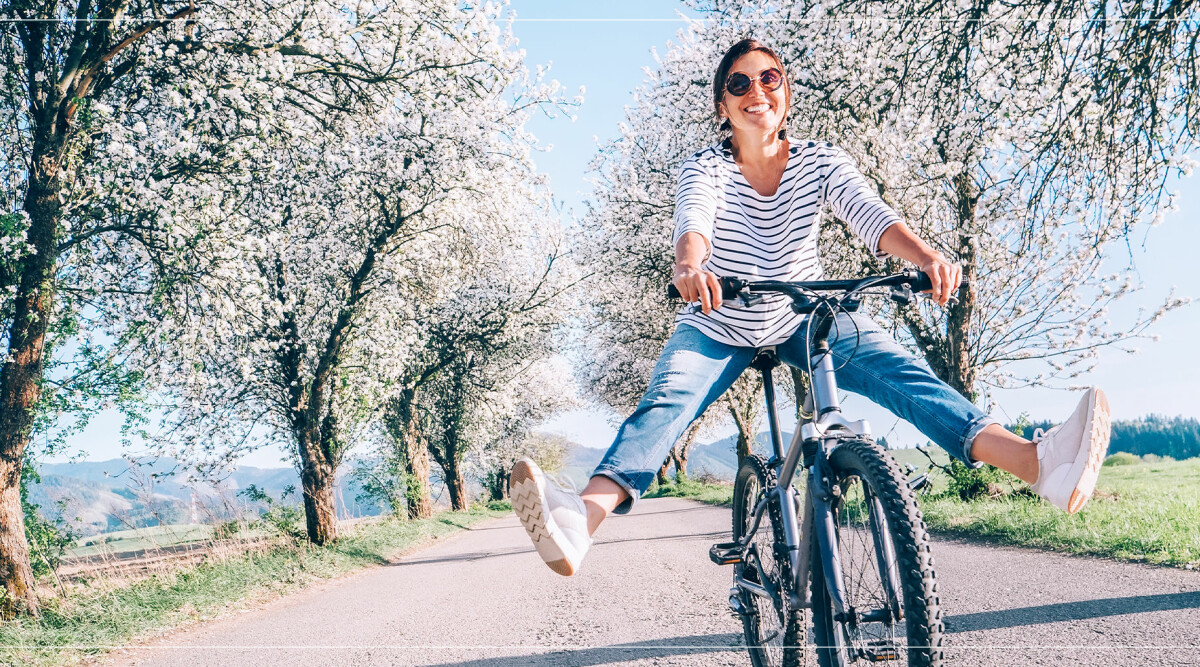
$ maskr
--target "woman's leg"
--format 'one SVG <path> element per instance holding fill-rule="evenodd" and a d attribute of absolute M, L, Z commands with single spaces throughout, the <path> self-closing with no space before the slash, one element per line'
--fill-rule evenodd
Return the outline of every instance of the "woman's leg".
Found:
<path fill-rule="evenodd" d="M 580 495 L 587 509 L 587 523 L 589 535 L 594 534 L 599 525 L 616 507 L 630 498 L 630 494 L 619 484 L 607 476 L 596 475 L 591 477 L 587 485 Z"/>
<path fill-rule="evenodd" d="M 670 338 L 654 369 L 650 385 L 634 413 L 622 425 L 614 441 L 581 495 L 563 490 L 547 480 L 534 461 L 524 458 L 515 464 L 509 481 L 514 510 L 544 561 L 553 571 L 569 577 L 575 573 L 593 541 L 590 537 L 610 512 L 626 513 L 653 481 L 659 466 L 687 426 L 737 379 L 753 357 L 754 349 L 726 345 L 709 339 L 693 327 L 681 324 Z"/>
<path fill-rule="evenodd" d="M 988 462 L 1030 483 L 1034 491 L 1071 514 L 1080 510 L 1091 496 L 1110 437 L 1108 402 L 1100 389 L 1088 389 L 1069 418 L 1045 434 L 1036 444 L 1003 429 L 999 423 L 935 376 L 926 364 L 911 354 L 865 316 L 841 314 L 830 341 L 839 387 L 864 395 L 908 421 L 953 456 L 976 468 Z M 806 369 L 806 342 L 803 331 L 778 348 L 781 360 Z"/>
<path fill-rule="evenodd" d="M 691 326 L 680 324 L 667 343 L 653 370 L 649 386 L 634 412 L 621 426 L 615 439 L 581 495 L 587 505 L 589 529 L 593 531 L 610 512 L 627 513 L 650 485 L 671 448 L 686 429 L 708 406 L 726 391 L 748 366 L 755 353 L 753 348 L 732 346 L 715 341 Z"/>
<path fill-rule="evenodd" d="M 1008 433 L 991 417 L 937 377 L 926 363 L 909 352 L 864 314 L 839 314 L 829 338 L 839 388 L 862 395 L 909 422 L 952 456 L 975 467 L 984 465 L 974 448 L 975 442 L 981 442 L 989 456 L 1005 464 L 1010 459 L 1019 460 L 1017 436 Z M 793 366 L 808 368 L 807 342 L 803 326 L 793 337 L 776 348 L 781 360 Z"/>
<path fill-rule="evenodd" d="M 991 424 L 976 436 L 970 448 L 972 458 L 1010 472 L 1027 483 L 1034 484 L 1038 479 L 1039 473 L 1037 451 L 1036 445 L 1032 442 L 1008 431 L 998 424 Z"/>

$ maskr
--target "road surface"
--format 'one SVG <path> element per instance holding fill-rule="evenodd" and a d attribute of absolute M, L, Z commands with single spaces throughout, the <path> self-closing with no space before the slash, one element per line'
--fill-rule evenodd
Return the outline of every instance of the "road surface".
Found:
<path fill-rule="evenodd" d="M 642 501 L 634 513 L 606 522 L 579 575 L 570 579 L 553 574 L 540 562 L 514 516 L 490 521 L 384 566 L 111 655 L 109 664 L 148 666 L 253 665 L 414 665 L 448 667 L 748 665 L 739 623 L 725 608 L 732 570 L 713 565 L 707 558 L 708 545 L 728 538 L 729 510 L 674 498 Z M 1200 573 L 948 540 L 936 540 L 934 551 L 942 603 L 947 620 L 947 656 L 951 665 L 1200 665 Z"/>

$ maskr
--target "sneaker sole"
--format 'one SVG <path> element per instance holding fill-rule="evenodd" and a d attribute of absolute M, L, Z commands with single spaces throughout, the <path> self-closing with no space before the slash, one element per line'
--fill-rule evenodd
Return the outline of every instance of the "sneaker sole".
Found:
<path fill-rule="evenodd" d="M 545 502 L 540 490 L 534 470 L 524 461 L 518 461 L 512 470 L 509 483 L 510 499 L 514 510 L 538 552 L 551 570 L 563 576 L 572 576 L 575 572 L 575 568 L 565 556 L 561 547 L 553 537 L 556 528 L 548 522 L 548 516 L 543 510 Z"/>
<path fill-rule="evenodd" d="M 1072 472 L 1082 467 L 1079 479 L 1068 500 L 1067 513 L 1074 514 L 1081 510 L 1087 503 L 1094 491 L 1099 472 L 1102 466 L 1109 443 L 1110 435 L 1110 426 L 1109 405 L 1106 397 L 1102 390 L 1096 389 L 1092 397 L 1089 442 L 1088 447 L 1081 449 Z"/>

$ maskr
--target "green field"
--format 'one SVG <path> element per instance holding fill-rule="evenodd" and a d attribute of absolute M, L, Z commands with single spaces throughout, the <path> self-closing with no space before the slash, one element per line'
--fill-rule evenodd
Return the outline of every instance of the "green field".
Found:
<path fill-rule="evenodd" d="M 922 510 L 931 532 L 1022 546 L 1193 569 L 1200 568 L 1200 457 L 1179 462 L 1168 459 L 1146 462 L 1126 454 L 1114 456 L 1131 464 L 1104 466 L 1092 501 L 1077 515 L 1068 515 L 1040 499 L 1021 494 L 964 501 L 944 494 L 947 477 L 935 471 L 933 490 L 921 496 Z M 687 497 L 714 504 L 730 504 L 733 487 L 689 482 L 652 488 L 645 497 Z M 899 450 L 892 452 L 902 464 L 911 463 L 925 469 L 929 461 L 916 450 Z M 939 463 L 947 460 L 941 451 L 931 452 Z"/>
<path fill-rule="evenodd" d="M 158 526 L 111 532 L 77 539 L 74 545 L 67 550 L 67 557 L 84 557 L 104 553 L 116 554 L 147 549 L 160 548 L 210 539 L 212 535 L 212 526 L 201 524 L 175 524 L 177 525 Z"/>

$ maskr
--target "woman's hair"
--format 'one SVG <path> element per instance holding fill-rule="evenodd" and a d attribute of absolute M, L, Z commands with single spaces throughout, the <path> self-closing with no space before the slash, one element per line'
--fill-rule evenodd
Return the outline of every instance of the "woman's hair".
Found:
<path fill-rule="evenodd" d="M 771 48 L 752 38 L 745 38 L 732 45 L 723 56 L 717 68 L 713 81 L 714 110 L 718 117 L 719 131 L 729 131 L 731 127 L 728 119 L 720 120 L 720 106 L 724 98 L 726 81 L 735 62 L 742 56 L 754 51 L 761 51 L 772 58 L 783 75 L 783 79 L 785 90 L 785 102 L 790 109 L 790 83 L 781 59 Z M 783 139 L 786 135 L 786 129 L 781 126 L 778 138 Z M 787 109 L 785 109 L 784 121 L 786 124 Z"/>

